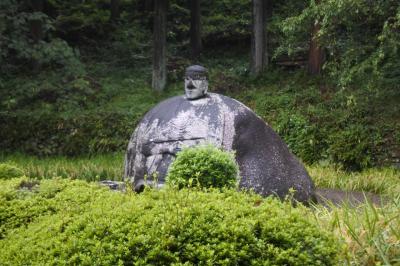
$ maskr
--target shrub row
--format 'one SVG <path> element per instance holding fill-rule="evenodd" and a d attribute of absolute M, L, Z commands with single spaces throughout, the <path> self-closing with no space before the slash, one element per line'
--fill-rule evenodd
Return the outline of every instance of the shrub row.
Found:
<path fill-rule="evenodd" d="M 126 193 L 115 193 L 99 186 L 81 181 L 61 179 L 37 181 L 20 178 L 8 180 L 0 180 L 0 221 L 1 226 L 0 245 L 0 265 L 40 264 L 53 265 L 77 264 L 84 265 L 123 265 L 127 264 L 144 265 L 321 265 L 337 265 L 341 251 L 341 246 L 330 233 L 319 227 L 310 211 L 301 206 L 295 208 L 291 204 L 272 198 L 263 199 L 255 195 L 242 193 L 231 190 L 221 191 L 182 190 L 166 189 L 158 191 L 146 190 L 142 194 Z"/>

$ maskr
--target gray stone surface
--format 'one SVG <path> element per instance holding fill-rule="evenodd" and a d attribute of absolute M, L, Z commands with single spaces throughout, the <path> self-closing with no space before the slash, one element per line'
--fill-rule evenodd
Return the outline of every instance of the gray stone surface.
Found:
<path fill-rule="evenodd" d="M 99 184 L 110 188 L 111 190 L 120 191 L 125 191 L 125 183 L 123 182 L 108 180 L 103 180 L 98 182 L 100 183 Z"/>
<path fill-rule="evenodd" d="M 140 191 L 146 182 L 151 184 L 156 183 L 159 187 L 164 183 L 168 168 L 178 152 L 185 146 L 192 146 L 207 142 L 229 151 L 235 151 L 240 170 L 241 179 L 239 185 L 243 189 L 250 189 L 264 196 L 275 194 L 283 199 L 291 187 L 295 190 L 295 199 L 305 202 L 314 197 L 314 186 L 304 167 L 300 164 L 296 157 L 290 153 L 286 145 L 276 133 L 267 124 L 245 105 L 231 98 L 219 94 L 209 93 L 202 97 L 194 99 L 183 96 L 179 96 L 168 99 L 160 103 L 146 114 L 138 125 L 131 138 L 126 153 L 124 178 L 132 183 L 136 191 Z"/>

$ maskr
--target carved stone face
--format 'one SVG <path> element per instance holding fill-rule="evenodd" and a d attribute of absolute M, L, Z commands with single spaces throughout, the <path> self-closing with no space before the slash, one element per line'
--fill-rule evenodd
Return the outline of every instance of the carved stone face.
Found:
<path fill-rule="evenodd" d="M 197 99 L 202 97 L 207 93 L 208 87 L 208 82 L 206 78 L 204 77 L 195 77 L 193 78 L 189 76 L 185 76 L 185 94 L 187 99 L 192 100 Z"/>

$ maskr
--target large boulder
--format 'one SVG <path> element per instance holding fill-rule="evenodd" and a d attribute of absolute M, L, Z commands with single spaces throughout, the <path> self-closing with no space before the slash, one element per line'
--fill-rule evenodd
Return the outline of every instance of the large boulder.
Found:
<path fill-rule="evenodd" d="M 168 99 L 160 103 L 146 114 L 138 125 L 129 142 L 125 160 L 125 179 L 130 180 L 136 191 L 140 191 L 146 183 L 163 185 L 168 168 L 178 152 L 185 146 L 192 146 L 207 142 L 228 151 L 235 151 L 236 160 L 239 166 L 241 179 L 239 183 L 239 188 L 252 190 L 264 196 L 276 195 L 282 198 L 286 196 L 291 188 L 295 191 L 294 198 L 305 203 L 314 197 L 314 186 L 304 167 L 291 152 L 279 136 L 259 117 L 251 110 L 243 104 L 231 98 L 219 94 L 209 93 L 202 98 L 191 100 L 183 96 L 179 96 Z"/>

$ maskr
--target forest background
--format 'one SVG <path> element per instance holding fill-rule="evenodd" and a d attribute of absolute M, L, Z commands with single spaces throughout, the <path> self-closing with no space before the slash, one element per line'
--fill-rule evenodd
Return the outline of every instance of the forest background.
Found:
<path fill-rule="evenodd" d="M 0 2 L 0 149 L 4 152 L 19 152 L 41 156 L 54 155 L 74 156 L 124 151 L 131 133 L 143 114 L 162 99 L 183 92 L 183 75 L 185 67 L 194 63 L 205 65 L 210 71 L 210 90 L 237 98 L 254 110 L 277 131 L 297 156 L 306 163 L 334 164 L 352 170 L 384 165 L 398 165 L 400 156 L 400 118 L 399 114 L 400 90 L 400 3 L 395 0 L 383 0 L 265 1 L 265 64 L 259 73 L 253 73 L 251 65 L 252 3 L 248 0 L 200 1 L 201 49 L 194 57 L 190 23 L 191 8 L 188 1 L 170 0 L 167 7 L 166 27 L 167 51 L 167 87 L 161 92 L 155 92 L 151 87 L 152 69 L 154 0 L 102 0 L 84 1 L 38 0 L 26 1 L 4 0 Z M 310 55 L 318 47 L 317 69 L 310 70 Z"/>

